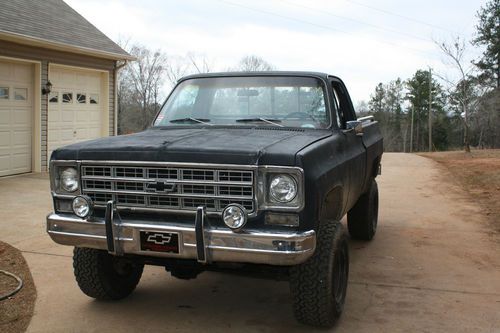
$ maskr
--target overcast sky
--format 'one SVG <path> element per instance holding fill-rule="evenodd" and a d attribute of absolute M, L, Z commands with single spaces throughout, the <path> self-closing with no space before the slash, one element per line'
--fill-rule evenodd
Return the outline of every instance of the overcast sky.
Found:
<path fill-rule="evenodd" d="M 475 32 L 477 10 L 485 4 L 487 0 L 426 0 L 412 1 L 390 0 L 330 0 L 326 1 L 304 0 L 178 0 L 65 0 L 71 6 L 112 39 L 117 41 L 126 37 L 153 49 L 160 49 L 169 55 L 181 55 L 191 52 L 203 54 L 210 59 L 215 70 L 223 70 L 236 64 L 243 56 L 251 54 L 261 56 L 280 70 L 309 70 L 325 72 L 339 76 L 345 81 L 354 101 L 367 100 L 378 82 L 385 82 L 400 77 L 407 80 L 418 69 L 425 69 L 431 66 L 438 72 L 451 74 L 433 40 L 450 39 L 458 34 L 469 41 Z M 470 58 L 478 55 L 480 51 L 470 46 Z"/>

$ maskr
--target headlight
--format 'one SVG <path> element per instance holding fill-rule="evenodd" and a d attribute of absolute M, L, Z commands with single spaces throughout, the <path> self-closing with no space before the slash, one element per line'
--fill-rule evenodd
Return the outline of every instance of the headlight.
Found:
<path fill-rule="evenodd" d="M 93 207 L 92 202 L 92 201 L 89 197 L 85 196 L 78 196 L 73 199 L 72 206 L 73 212 L 78 216 L 82 218 L 84 218 L 92 214 Z"/>
<path fill-rule="evenodd" d="M 245 209 L 243 206 L 236 204 L 229 204 L 223 211 L 222 215 L 224 223 L 231 229 L 236 231 L 242 228 L 246 224 L 247 220 L 247 214 Z"/>
<path fill-rule="evenodd" d="M 62 189 L 68 192 L 73 192 L 77 190 L 78 188 L 77 170 L 74 168 L 70 167 L 65 169 L 61 172 L 60 178 L 60 182 Z"/>
<path fill-rule="evenodd" d="M 297 184 L 294 178 L 290 176 L 283 174 L 279 174 L 271 178 L 269 189 L 269 193 L 271 198 L 276 201 L 282 203 L 287 203 L 292 201 L 296 197 L 297 193 Z"/>

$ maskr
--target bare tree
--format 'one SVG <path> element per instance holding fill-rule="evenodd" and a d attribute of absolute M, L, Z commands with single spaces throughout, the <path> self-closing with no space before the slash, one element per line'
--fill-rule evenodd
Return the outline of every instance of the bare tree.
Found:
<path fill-rule="evenodd" d="M 188 74 L 190 70 L 190 65 L 185 57 L 176 55 L 174 56 L 169 56 L 165 64 L 165 76 L 168 82 L 171 87 L 175 86 L 175 85 L 180 78 Z"/>
<path fill-rule="evenodd" d="M 471 95 L 467 87 L 467 78 L 471 73 L 473 69 L 472 65 L 467 66 L 470 62 L 466 61 L 467 50 L 465 41 L 459 37 L 455 37 L 453 42 L 435 41 L 435 42 L 446 57 L 448 66 L 449 64 L 458 72 L 459 78 L 457 82 L 445 76 L 437 75 L 442 79 L 451 87 L 459 93 L 455 95 L 462 108 L 463 120 L 463 129 L 464 133 L 463 138 L 463 144 L 466 152 L 470 152 L 469 123 L 469 111 L 468 106 L 471 101 Z"/>
<path fill-rule="evenodd" d="M 160 50 L 152 51 L 141 45 L 134 45 L 129 48 L 129 53 L 138 59 L 128 64 L 121 73 L 119 81 L 119 106 L 122 119 L 121 125 L 126 125 L 130 131 L 142 130 L 148 126 L 154 114 L 158 111 L 161 95 L 161 90 L 163 86 L 163 76 L 165 72 L 166 56 Z M 125 119 L 128 123 L 124 124 Z"/>
<path fill-rule="evenodd" d="M 266 61 L 262 58 L 258 56 L 254 55 L 249 55 L 244 57 L 239 61 L 239 62 L 235 70 L 244 71 L 270 71 L 275 69 L 275 67 L 271 64 Z"/>
<path fill-rule="evenodd" d="M 185 56 L 177 55 L 168 56 L 165 65 L 165 71 L 164 73 L 170 87 L 174 87 L 178 80 L 184 76 L 191 74 L 200 73 L 208 73 L 212 71 L 212 62 L 206 55 L 192 52 L 188 52 Z"/>
<path fill-rule="evenodd" d="M 212 63 L 206 55 L 191 52 L 187 53 L 186 58 L 191 66 L 191 72 L 198 73 L 208 73 L 212 71 L 212 67 L 213 67 Z"/>

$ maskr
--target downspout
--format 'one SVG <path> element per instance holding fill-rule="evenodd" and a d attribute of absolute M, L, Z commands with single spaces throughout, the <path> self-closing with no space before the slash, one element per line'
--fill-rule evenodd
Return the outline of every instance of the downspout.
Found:
<path fill-rule="evenodd" d="M 118 135 L 117 131 L 118 127 L 118 98 L 117 94 L 118 80 L 118 74 L 119 70 L 127 65 L 127 60 L 123 60 L 125 61 L 119 65 L 117 60 L 115 63 L 114 78 L 114 120 L 113 118 L 114 124 L 114 135 L 116 136 Z"/>

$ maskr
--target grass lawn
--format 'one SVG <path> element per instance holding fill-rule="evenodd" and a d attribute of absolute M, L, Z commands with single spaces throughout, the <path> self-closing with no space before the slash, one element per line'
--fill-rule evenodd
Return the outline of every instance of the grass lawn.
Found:
<path fill-rule="evenodd" d="M 493 150 L 474 150 L 470 153 L 466 153 L 462 151 L 422 153 L 420 155 L 433 159 L 449 170 L 454 180 L 460 184 L 467 191 L 471 198 L 483 207 L 485 213 L 493 224 L 495 231 L 500 233 L 500 148 Z"/>

